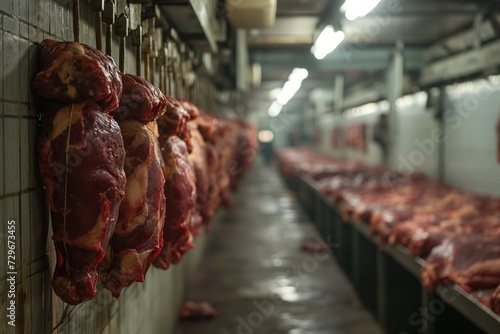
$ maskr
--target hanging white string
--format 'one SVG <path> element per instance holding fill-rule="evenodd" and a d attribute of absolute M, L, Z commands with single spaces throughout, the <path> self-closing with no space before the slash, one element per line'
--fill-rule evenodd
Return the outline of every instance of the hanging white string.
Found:
<path fill-rule="evenodd" d="M 72 104 L 70 114 L 67 139 L 66 145 L 65 164 L 65 174 L 64 197 L 64 209 L 63 214 L 64 212 L 63 225 L 63 245 L 66 253 L 66 257 L 65 266 L 67 271 L 69 272 L 69 268 L 68 253 L 66 245 L 66 234 L 67 212 L 67 199 L 68 185 L 69 163 L 69 150 L 71 133 L 73 116 L 74 110 L 74 104 Z"/>

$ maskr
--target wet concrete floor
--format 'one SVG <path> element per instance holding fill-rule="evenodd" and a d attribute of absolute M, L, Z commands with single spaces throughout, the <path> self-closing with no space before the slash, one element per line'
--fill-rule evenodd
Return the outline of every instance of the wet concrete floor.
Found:
<path fill-rule="evenodd" d="M 328 253 L 304 253 L 300 248 L 301 242 L 307 237 L 318 238 L 318 234 L 302 210 L 293 193 L 288 190 L 279 176 L 275 167 L 268 167 L 258 163 L 245 177 L 234 197 L 233 209 L 221 214 L 217 223 L 213 226 L 203 259 L 194 281 L 190 284 L 187 294 L 187 300 L 210 302 L 219 313 L 213 320 L 185 321 L 178 323 L 175 334 L 383 334 L 381 328 L 367 310 L 363 308 L 344 274 Z"/>

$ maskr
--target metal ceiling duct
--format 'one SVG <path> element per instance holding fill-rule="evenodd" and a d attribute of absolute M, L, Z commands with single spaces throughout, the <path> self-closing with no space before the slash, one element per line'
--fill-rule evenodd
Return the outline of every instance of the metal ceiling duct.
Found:
<path fill-rule="evenodd" d="M 276 20 L 277 0 L 226 0 L 226 10 L 228 19 L 232 26 L 237 29 L 258 29 L 273 26 Z"/>

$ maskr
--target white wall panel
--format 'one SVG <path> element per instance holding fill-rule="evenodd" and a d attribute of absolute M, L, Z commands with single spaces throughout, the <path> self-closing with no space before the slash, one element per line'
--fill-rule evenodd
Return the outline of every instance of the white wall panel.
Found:
<path fill-rule="evenodd" d="M 447 87 L 447 103 L 445 123 L 446 134 L 445 149 L 445 181 L 460 188 L 481 193 L 500 195 L 500 166 L 496 160 L 497 145 L 496 126 L 499 117 L 500 105 L 500 80 L 496 77 L 493 77 Z"/>
<path fill-rule="evenodd" d="M 388 105 L 386 101 L 383 101 L 379 103 L 373 103 L 345 111 L 347 115 L 345 122 L 346 129 L 350 125 L 360 123 L 366 123 L 366 134 L 367 150 L 364 152 L 347 148 L 346 151 L 346 157 L 350 160 L 362 161 L 372 165 L 382 165 L 382 151 L 379 145 L 372 141 L 374 126 L 378 119 L 380 114 L 388 112 Z"/>
<path fill-rule="evenodd" d="M 423 92 L 401 98 L 397 102 L 397 128 L 394 130 L 395 136 L 394 150 L 391 156 L 390 167 L 403 172 L 414 171 L 422 172 L 432 178 L 437 179 L 438 175 L 438 148 L 439 144 L 436 140 L 437 123 L 434 118 L 434 112 L 426 108 L 427 94 Z"/>
<path fill-rule="evenodd" d="M 459 188 L 479 193 L 500 195 L 500 164 L 496 161 L 497 151 L 496 125 L 499 119 L 500 107 L 500 77 L 490 77 L 488 78 L 446 87 L 445 117 L 444 158 L 444 181 Z M 418 93 L 398 100 L 396 128 L 392 130 L 395 137 L 395 145 L 390 161 L 390 168 L 403 171 L 420 171 L 434 179 L 438 179 L 440 134 L 438 124 L 434 117 L 434 110 L 426 109 L 426 93 Z M 367 105 L 347 110 L 347 117 L 343 120 L 344 126 L 362 122 L 367 123 L 368 127 L 367 137 L 368 149 L 366 153 L 347 149 L 344 156 L 349 160 L 358 160 L 377 165 L 382 163 L 381 149 L 372 142 L 373 127 L 380 113 L 389 111 L 383 106 L 371 112 L 359 112 Z M 319 125 L 322 135 L 320 150 L 342 158 L 342 150 L 333 150 L 330 145 L 331 128 L 341 123 L 337 116 L 328 114 L 321 116 Z"/>
<path fill-rule="evenodd" d="M 438 165 L 438 155 L 437 144 L 428 142 L 433 139 L 433 135 L 438 127 L 431 110 L 426 109 L 426 93 L 418 93 L 398 100 L 397 122 L 397 128 L 393 129 L 395 138 L 394 152 L 389 166 L 395 170 L 423 172 L 432 178 L 437 178 Z M 345 150 L 345 158 L 352 160 L 358 160 L 374 165 L 381 165 L 383 160 L 381 147 L 372 141 L 374 126 L 380 114 L 389 112 L 389 107 L 386 101 L 378 103 L 374 103 L 347 110 L 344 125 L 346 127 L 352 124 L 361 123 L 367 123 L 367 140 L 368 148 L 366 152 L 349 149 Z M 321 117 L 320 128 L 323 135 L 321 149 L 336 156 L 342 157 L 342 150 L 335 150 L 330 147 L 330 139 L 331 129 L 340 123 L 339 119 L 333 115 L 325 115 Z"/>
<path fill-rule="evenodd" d="M 336 157 L 342 157 L 342 151 L 339 149 L 335 149 L 331 147 L 331 137 L 333 128 L 338 125 L 339 121 L 339 117 L 331 113 L 328 114 L 324 114 L 320 116 L 318 123 L 318 128 L 320 132 L 321 141 L 317 149 L 324 153 L 332 155 Z"/>

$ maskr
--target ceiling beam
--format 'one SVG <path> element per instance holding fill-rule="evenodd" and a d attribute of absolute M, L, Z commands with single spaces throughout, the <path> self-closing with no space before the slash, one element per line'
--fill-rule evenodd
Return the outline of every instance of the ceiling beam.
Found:
<path fill-rule="evenodd" d="M 295 46 L 302 45 L 312 45 L 313 41 L 312 35 L 259 35 L 257 36 L 249 35 L 247 40 L 249 47 L 255 47 L 272 45 L 273 47 L 284 46 L 289 46 L 291 45 Z"/>
<path fill-rule="evenodd" d="M 404 11 L 392 14 L 397 17 L 405 17 L 426 16 L 424 17 L 433 16 L 438 16 L 443 17 L 443 12 L 439 10 L 427 9 L 417 9 Z M 454 9 L 452 10 L 446 10 L 444 15 L 448 16 L 453 15 L 474 15 L 478 10 L 458 9 Z M 364 17 L 367 18 L 386 17 L 386 14 L 377 12 L 372 12 Z"/>
<path fill-rule="evenodd" d="M 498 56 L 500 52 L 500 41 L 497 40 L 486 45 L 481 48 L 468 51 L 436 61 L 426 66 L 422 73 L 420 80 L 420 84 L 424 86 L 430 86 L 437 83 L 448 82 L 488 71 L 496 72 L 496 70 L 500 64 Z"/>
<path fill-rule="evenodd" d="M 375 71 L 387 69 L 394 47 L 392 46 L 383 47 L 361 48 L 347 44 L 342 44 L 338 49 L 321 61 L 316 60 L 310 52 L 298 52 L 292 53 L 285 51 L 276 50 L 272 52 L 261 51 L 251 53 L 251 58 L 252 62 L 261 64 L 263 72 L 269 70 L 288 69 L 292 69 L 296 67 L 304 67 L 311 71 L 320 70 L 336 71 L 359 70 L 366 70 Z M 420 70 L 424 65 L 424 48 L 412 47 L 404 50 L 405 62 L 405 70 L 411 71 L 416 70 Z"/>

